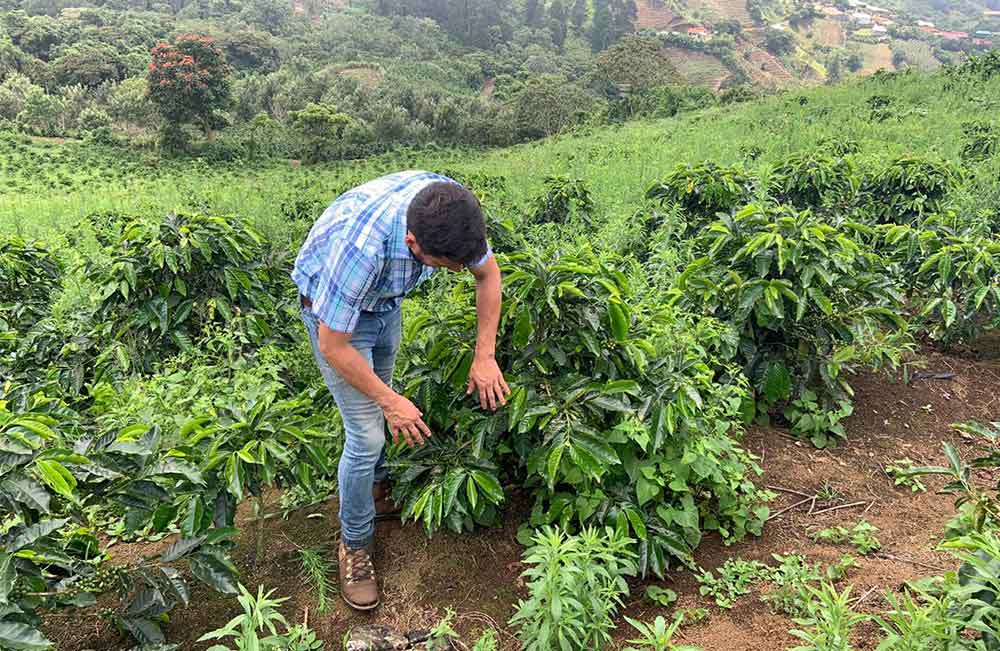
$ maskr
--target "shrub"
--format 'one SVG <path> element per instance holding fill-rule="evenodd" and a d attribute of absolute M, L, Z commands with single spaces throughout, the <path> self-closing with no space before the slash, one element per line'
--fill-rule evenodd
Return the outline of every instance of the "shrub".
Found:
<path fill-rule="evenodd" d="M 402 472 L 394 496 L 406 506 L 405 517 L 422 520 L 431 532 L 443 524 L 458 530 L 495 518 L 494 510 L 501 498 L 498 468 L 508 469 L 508 478 L 532 489 L 536 499 L 531 525 L 557 524 L 563 528 L 611 525 L 630 530 L 637 542 L 641 572 L 661 575 L 672 557 L 687 560 L 705 530 L 717 530 L 729 541 L 759 530 L 768 511 L 759 503 L 769 495 L 755 488 L 750 478 L 759 470 L 733 437 L 745 389 L 717 381 L 710 346 L 681 319 L 653 318 L 636 309 L 625 277 L 608 261 L 583 250 L 548 260 L 530 252 L 499 259 L 506 275 L 505 296 L 497 351 L 515 389 L 505 411 L 487 415 L 467 402 L 455 403 L 455 392 L 463 392 L 473 352 L 465 343 L 475 325 L 473 284 L 465 280 L 451 290 L 452 309 L 425 313 L 407 323 L 410 345 L 403 389 L 420 404 L 439 448 L 404 452 L 395 462 Z"/>
<path fill-rule="evenodd" d="M 850 238 L 850 233 L 825 223 L 807 211 L 799 212 L 787 207 L 767 208 L 751 205 L 736 215 L 712 223 L 695 242 L 699 256 L 679 277 L 671 293 L 670 305 L 705 312 L 732 325 L 740 333 L 739 358 L 756 391 L 759 411 L 809 389 L 819 396 L 825 409 L 836 409 L 836 403 L 849 398 L 853 393 L 842 371 L 854 363 L 891 364 L 899 350 L 872 335 L 885 326 L 898 335 L 906 328 L 898 314 L 903 300 L 881 258 Z M 813 440 L 824 446 L 833 442 L 819 436 Z"/>
<path fill-rule="evenodd" d="M 665 177 L 663 181 L 652 186 L 646 193 L 647 198 L 680 205 L 686 211 L 690 224 L 697 228 L 714 220 L 717 213 L 729 212 L 743 205 L 750 199 L 755 180 L 738 167 L 724 167 L 712 162 L 706 162 L 699 165 L 679 165 Z"/>
<path fill-rule="evenodd" d="M 141 218 L 123 225 L 121 234 L 103 257 L 87 262 L 85 272 L 95 284 L 99 304 L 96 316 L 98 327 L 108 339 L 125 343 L 130 350 L 129 359 L 141 368 L 147 368 L 158 356 L 190 348 L 193 339 L 203 334 L 210 324 L 224 322 L 242 338 L 247 346 L 258 346 L 283 335 L 276 316 L 290 317 L 294 298 L 285 279 L 284 259 L 272 257 L 260 235 L 241 219 L 180 214 L 156 219 Z"/>
<path fill-rule="evenodd" d="M 958 186 L 961 177 L 954 165 L 946 161 L 928 159 L 915 156 L 903 156 L 895 159 L 868 176 L 863 185 L 863 190 L 868 198 L 867 210 L 878 223 L 908 223 L 923 215 L 939 211 L 947 195 Z"/>
<path fill-rule="evenodd" d="M 970 161 L 976 161 L 988 159 L 1000 153 L 1000 127 L 990 122 L 978 121 L 966 123 L 962 125 L 964 140 L 961 154 L 963 159 Z"/>
<path fill-rule="evenodd" d="M 799 209 L 827 207 L 842 209 L 853 197 L 857 192 L 859 183 L 853 165 L 846 159 L 815 152 L 805 152 L 787 157 L 776 165 L 770 177 L 770 192 L 780 203 L 788 203 Z"/>
<path fill-rule="evenodd" d="M 572 215 L 589 225 L 593 204 L 590 193 L 583 179 L 571 179 L 565 176 L 550 176 L 545 179 L 545 191 L 533 199 L 529 208 L 529 216 L 532 222 L 540 224 L 551 223 L 563 224 L 569 221 Z"/>

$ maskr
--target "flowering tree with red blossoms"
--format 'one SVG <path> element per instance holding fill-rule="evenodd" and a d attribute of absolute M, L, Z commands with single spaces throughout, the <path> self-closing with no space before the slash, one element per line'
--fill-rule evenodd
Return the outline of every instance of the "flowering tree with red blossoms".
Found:
<path fill-rule="evenodd" d="M 195 124 L 208 134 L 217 123 L 216 112 L 227 108 L 231 100 L 229 67 L 222 52 L 208 35 L 183 34 L 176 37 L 173 43 L 160 42 L 153 47 L 149 64 L 148 87 L 149 96 L 170 128 L 177 129 L 184 124 Z"/>

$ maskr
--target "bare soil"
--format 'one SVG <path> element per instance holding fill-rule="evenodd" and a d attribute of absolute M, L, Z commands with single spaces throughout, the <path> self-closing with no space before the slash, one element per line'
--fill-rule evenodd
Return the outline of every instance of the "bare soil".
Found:
<path fill-rule="evenodd" d="M 838 524 L 854 525 L 862 516 L 878 527 L 883 552 L 866 558 L 848 575 L 863 612 L 875 612 L 885 607 L 882 595 L 908 581 L 956 567 L 950 556 L 933 551 L 953 510 L 952 497 L 934 493 L 941 484 L 926 480 L 928 493 L 912 493 L 908 487 L 894 487 L 884 472 L 885 465 L 905 456 L 920 464 L 942 464 L 941 442 L 951 440 L 966 457 L 972 453 L 969 442 L 950 426 L 957 421 L 1000 421 L 1000 363 L 927 353 L 920 358 L 925 371 L 955 373 L 951 380 L 917 379 L 908 383 L 867 374 L 855 378 L 856 412 L 848 421 L 849 440 L 836 450 L 820 451 L 776 428 L 751 428 L 744 441 L 747 448 L 762 458 L 763 484 L 781 488 L 770 509 L 776 513 L 828 485 L 841 495 L 832 502 L 810 501 L 774 517 L 765 527 L 763 536 L 727 547 L 711 538 L 698 550 L 697 562 L 711 569 L 734 557 L 770 561 L 773 553 L 797 552 L 816 562 L 832 563 L 851 548 L 811 542 L 808 531 Z M 407 630 L 429 627 L 450 608 L 457 612 L 457 627 L 468 644 L 485 628 L 497 628 L 503 649 L 517 648 L 516 638 L 506 624 L 523 592 L 521 550 L 515 539 L 516 526 L 527 513 L 528 498 L 513 494 L 504 527 L 462 536 L 444 533 L 428 541 L 417 525 L 378 524 L 376 560 L 384 586 L 383 605 L 371 614 L 356 614 L 334 596 L 331 612 L 318 614 L 313 592 L 299 574 L 297 548 L 322 548 L 335 559 L 336 505 L 332 502 L 268 521 L 265 558 L 254 559 L 252 533 L 244 533 L 235 556 L 246 586 L 262 585 L 290 598 L 281 609 L 291 622 L 307 620 L 332 650 L 339 648 L 345 632 L 353 625 L 372 622 Z M 754 594 L 725 611 L 698 594 L 698 584 L 692 573 L 678 570 L 661 583 L 679 592 L 678 608 L 705 607 L 711 613 L 707 621 L 683 628 L 683 642 L 716 651 L 778 651 L 793 645 L 790 619 L 774 613 Z M 44 627 L 60 651 L 129 649 L 127 641 L 92 611 L 48 613 Z M 223 625 L 240 610 L 236 601 L 197 587 L 190 607 L 177 609 L 167 627 L 168 638 L 186 651 L 208 647 L 194 642 L 203 633 Z M 635 584 L 625 614 L 647 620 L 670 611 L 643 600 L 643 586 Z M 115 558 L 123 562 L 155 552 L 169 541 L 113 547 Z M 878 640 L 871 625 L 862 625 L 855 640 L 858 650 L 874 649 Z M 855 503 L 860 505 L 816 514 L 824 508 Z M 622 640 L 630 637 L 627 625 L 618 630 Z"/>

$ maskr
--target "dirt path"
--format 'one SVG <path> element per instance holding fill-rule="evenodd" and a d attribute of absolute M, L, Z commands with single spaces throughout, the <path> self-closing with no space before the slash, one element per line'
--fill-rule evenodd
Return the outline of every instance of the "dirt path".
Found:
<path fill-rule="evenodd" d="M 927 370 L 956 372 L 952 380 L 917 380 L 908 385 L 870 376 L 856 378 L 856 413 L 848 422 L 849 442 L 834 451 L 821 451 L 791 439 L 778 429 L 752 428 L 745 438 L 746 448 L 761 456 L 765 483 L 812 495 L 827 483 L 840 494 L 838 505 L 861 501 L 862 506 L 809 516 L 807 504 L 777 517 L 765 527 L 764 535 L 727 548 L 711 539 L 698 550 L 697 562 L 710 569 L 733 557 L 769 561 L 772 553 L 800 552 L 812 561 L 834 562 L 849 548 L 813 543 L 805 534 L 810 529 L 857 522 L 862 515 L 881 530 L 877 534 L 888 557 L 866 558 L 848 575 L 858 597 L 870 592 L 861 610 L 873 612 L 885 606 L 880 593 L 934 572 L 916 563 L 937 567 L 954 566 L 949 557 L 932 551 L 953 511 L 951 498 L 933 493 L 938 484 L 927 480 L 931 492 L 914 494 L 907 488 L 895 488 L 882 471 L 885 464 L 905 456 L 920 464 L 942 464 L 941 441 L 953 441 L 964 456 L 971 453 L 967 443 L 949 425 L 955 422 L 1000 420 L 1000 362 L 972 362 L 930 353 L 922 358 Z M 417 527 L 389 523 L 379 525 L 377 563 L 386 584 L 383 606 L 371 615 L 354 614 L 335 598 L 330 614 L 317 614 L 314 596 L 299 577 L 296 547 L 331 547 L 337 518 L 334 503 L 302 511 L 287 520 L 271 519 L 267 534 L 268 552 L 259 565 L 253 564 L 251 540 L 243 539 L 236 555 L 247 585 L 263 584 L 290 598 L 282 610 L 291 621 L 302 621 L 308 608 L 310 623 L 332 651 L 339 649 L 344 632 L 354 624 L 372 621 L 408 629 L 428 626 L 451 607 L 458 612 L 458 628 L 470 642 L 484 627 L 499 626 L 503 649 L 518 648 L 505 624 L 524 588 L 519 582 L 521 549 L 514 538 L 518 521 L 527 514 L 527 499 L 513 494 L 505 528 L 462 536 L 442 533 L 429 542 Z M 789 619 L 774 614 L 754 594 L 744 598 L 731 610 L 721 610 L 699 595 L 697 582 L 689 572 L 676 572 L 664 583 L 680 594 L 679 607 L 707 607 L 711 615 L 706 622 L 683 628 L 684 643 L 698 645 L 709 651 L 779 651 L 792 645 Z M 176 610 L 168 627 L 169 639 L 186 651 L 206 648 L 193 642 L 200 634 L 226 623 L 239 609 L 235 601 L 197 588 L 190 608 Z M 128 645 L 91 611 L 81 615 L 59 613 L 46 619 L 46 629 L 61 651 L 128 649 Z M 636 585 L 626 613 L 647 620 L 670 611 L 649 605 Z M 859 650 L 875 649 L 874 629 L 864 625 L 855 641 Z M 802 498 L 781 492 L 771 507 L 774 513 Z M 124 557 L 150 551 L 149 547 L 122 545 L 116 553 Z M 630 637 L 627 625 L 618 632 L 622 638 Z"/>

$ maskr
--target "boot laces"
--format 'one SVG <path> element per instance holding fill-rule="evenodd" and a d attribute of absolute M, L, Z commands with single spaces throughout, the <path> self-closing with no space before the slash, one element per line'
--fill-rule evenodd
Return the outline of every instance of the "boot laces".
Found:
<path fill-rule="evenodd" d="M 375 575 L 375 569 L 369 553 L 367 549 L 363 547 L 355 550 L 346 549 L 347 573 L 347 583 L 353 583 L 374 579 Z"/>

